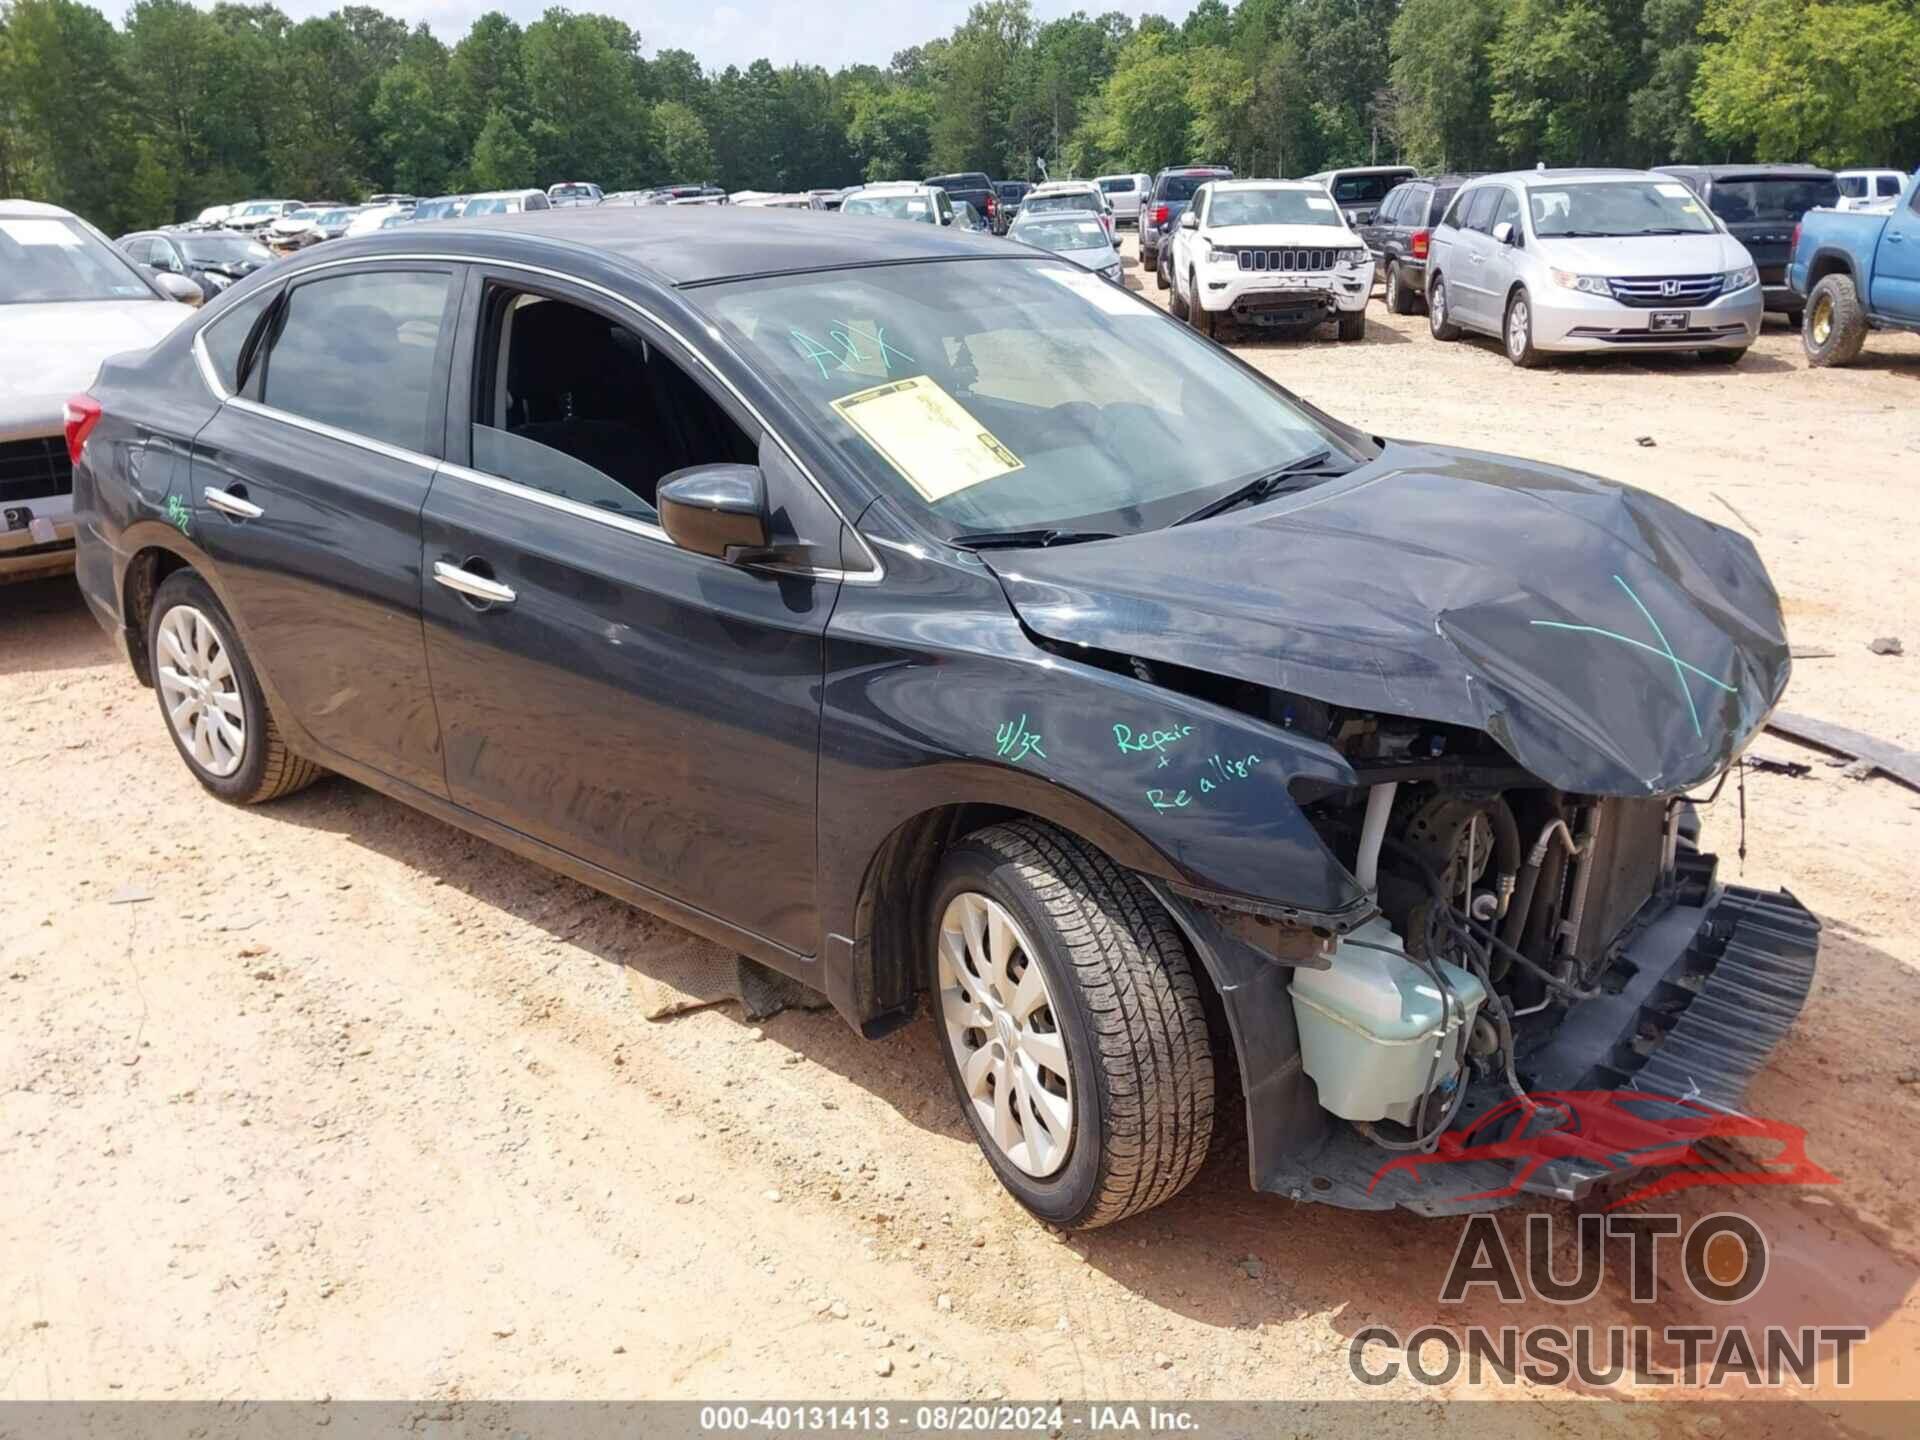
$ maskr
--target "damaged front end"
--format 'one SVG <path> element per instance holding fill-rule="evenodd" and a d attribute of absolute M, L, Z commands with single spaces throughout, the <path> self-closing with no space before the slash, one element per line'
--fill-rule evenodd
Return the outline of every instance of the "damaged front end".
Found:
<path fill-rule="evenodd" d="M 1749 542 L 1643 492 L 1503 457 L 1390 445 L 1375 464 L 1249 519 L 1022 557 L 998 573 L 1028 632 L 1064 653 L 1256 718 L 1338 759 L 1288 780 L 1287 795 L 1350 881 L 1337 907 L 1318 883 L 1313 906 L 1291 906 L 1284 876 L 1255 896 L 1154 881 L 1216 979 L 1240 1057 L 1256 1188 L 1348 1206 L 1445 1213 L 1496 1206 L 1526 1192 L 1570 1197 L 1651 1161 L 1594 1143 L 1527 1159 L 1499 1148 L 1540 1110 L 1533 1095 L 1622 1092 L 1696 1112 L 1738 1113 L 1746 1086 L 1803 1007 L 1814 971 L 1819 924 L 1790 894 L 1723 885 L 1698 842 L 1698 809 L 1719 794 L 1787 684 L 1788 654 L 1777 598 Z M 1440 1176 L 1414 1157 L 1456 1157 Z"/>

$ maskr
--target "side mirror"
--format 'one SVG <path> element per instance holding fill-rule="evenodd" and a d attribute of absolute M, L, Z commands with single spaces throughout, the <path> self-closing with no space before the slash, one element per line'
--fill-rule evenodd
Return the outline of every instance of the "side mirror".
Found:
<path fill-rule="evenodd" d="M 1196 213 L 1189 208 L 1181 214 L 1178 223 L 1179 228 L 1191 230 L 1198 228 L 1198 221 Z"/>
<path fill-rule="evenodd" d="M 657 489 L 656 501 L 661 523 L 673 543 L 692 552 L 736 562 L 768 547 L 770 523 L 765 481 L 758 466 L 735 464 L 711 464 L 685 468 L 663 478 Z"/>
<path fill-rule="evenodd" d="M 156 286 L 172 300 L 195 307 L 201 306 L 205 298 L 200 286 L 186 276 L 170 271 L 155 270 L 150 272 Z"/>
<path fill-rule="evenodd" d="M 1501 222 L 1492 229 L 1492 238 L 1499 244 L 1505 246 L 1516 245 L 1518 238 L 1518 233 L 1515 227 L 1509 222 Z"/>

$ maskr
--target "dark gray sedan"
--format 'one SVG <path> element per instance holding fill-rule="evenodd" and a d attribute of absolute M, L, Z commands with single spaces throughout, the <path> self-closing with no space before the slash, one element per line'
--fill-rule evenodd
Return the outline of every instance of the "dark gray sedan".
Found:
<path fill-rule="evenodd" d="M 807 212 L 592 207 L 342 240 L 250 276 L 145 356 L 113 360 L 69 407 L 82 593 L 148 685 L 182 762 L 214 798 L 276 800 L 333 771 L 677 922 L 821 992 L 862 1035 L 881 1036 L 925 1009 L 961 1113 L 1005 1187 L 1050 1224 L 1096 1227 L 1168 1200 L 1197 1174 L 1219 1124 L 1244 1125 L 1257 1188 L 1350 1206 L 1484 1207 L 1466 1188 L 1577 1194 L 1638 1158 L 1606 1154 L 1435 1185 L 1397 1165 L 1520 1091 L 1693 1084 L 1696 1099 L 1727 1110 L 1801 1007 L 1819 928 L 1790 895 L 1720 885 L 1685 795 L 1724 776 L 1784 692 L 1789 656 L 1777 600 L 1750 542 L 1645 492 L 1530 462 L 1374 437 L 1322 414 L 1153 307 L 1056 256 L 937 225 L 822 222 Z"/>

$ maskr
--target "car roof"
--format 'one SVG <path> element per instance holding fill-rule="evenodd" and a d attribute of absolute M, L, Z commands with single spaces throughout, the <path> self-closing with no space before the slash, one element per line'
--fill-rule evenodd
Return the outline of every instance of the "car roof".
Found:
<path fill-rule="evenodd" d="M 1355 166 L 1335 167 L 1304 178 L 1315 179 L 1325 176 L 1380 174 L 1400 173 L 1412 176 L 1414 172 L 1414 167 L 1403 165 L 1370 165 L 1366 166 Z"/>
<path fill-rule="evenodd" d="M 1281 189 L 1285 190 L 1318 191 L 1323 187 L 1316 182 L 1308 180 L 1263 179 L 1255 178 L 1223 178 L 1209 182 L 1209 188 L 1217 191 Z"/>
<path fill-rule="evenodd" d="M 1101 213 L 1092 209 L 1052 210 L 1029 212 L 1023 208 L 1020 214 L 1013 223 L 1018 224 L 1037 224 L 1082 218 L 1097 222 L 1101 220 Z"/>
<path fill-rule="evenodd" d="M 1554 169 L 1535 169 L 1498 172 L 1472 177 L 1475 182 L 1504 182 L 1529 187 L 1576 181 L 1624 181 L 1662 178 L 1655 171 L 1613 167 L 1570 167 Z"/>
<path fill-rule="evenodd" d="M 906 181 L 875 182 L 858 187 L 848 194 L 848 198 L 863 194 L 921 194 L 944 188 L 920 182 Z"/>
<path fill-rule="evenodd" d="M 36 201 L 0 198 L 0 217 L 15 218 L 39 217 L 60 218 L 78 218 L 71 212 L 58 206 Z"/>
<path fill-rule="evenodd" d="M 430 243 L 437 252 L 481 258 L 538 258 L 556 268 L 596 257 L 677 287 L 735 278 L 919 261 L 985 258 L 1009 253 L 1002 241 L 947 227 L 922 224 L 854 225 L 823 224 L 812 211 L 727 206 L 690 208 L 617 206 L 566 208 L 514 215 L 472 217 L 455 226 L 435 227 L 428 243 L 419 230 L 369 235 L 316 247 L 328 260 L 416 251 Z"/>
<path fill-rule="evenodd" d="M 1714 180 L 1745 176 L 1760 178 L 1770 176 L 1787 177 L 1822 178 L 1832 176 L 1835 172 L 1825 167 L 1802 163 L 1754 163 L 1750 164 L 1677 164 L 1654 167 L 1657 172 L 1673 174 L 1696 174 Z"/>
<path fill-rule="evenodd" d="M 545 196 L 546 191 L 534 189 L 509 189 L 483 192 L 475 192 L 466 198 L 472 199 L 519 198 L 537 194 Z"/>

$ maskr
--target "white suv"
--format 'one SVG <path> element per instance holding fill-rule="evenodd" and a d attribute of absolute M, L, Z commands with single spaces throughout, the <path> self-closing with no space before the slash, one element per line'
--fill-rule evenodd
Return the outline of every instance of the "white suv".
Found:
<path fill-rule="evenodd" d="M 1307 181 L 1217 180 L 1201 186 L 1175 228 L 1170 259 L 1172 313 L 1210 336 L 1224 320 L 1270 327 L 1306 328 L 1337 317 L 1341 340 L 1363 339 L 1373 276 L 1371 252 L 1321 184 Z"/>

